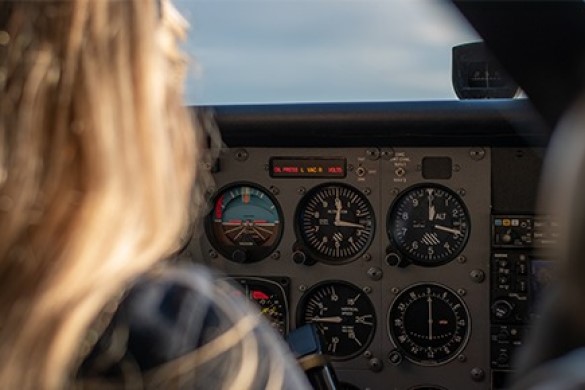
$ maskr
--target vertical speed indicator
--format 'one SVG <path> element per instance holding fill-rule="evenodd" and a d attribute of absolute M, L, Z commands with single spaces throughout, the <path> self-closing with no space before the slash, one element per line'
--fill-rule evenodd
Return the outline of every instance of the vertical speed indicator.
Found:
<path fill-rule="evenodd" d="M 376 328 L 376 316 L 374 307 L 367 294 L 358 287 L 348 282 L 342 281 L 325 281 L 314 286 L 304 294 L 298 306 L 297 319 L 298 325 L 313 323 L 322 335 L 325 341 L 325 352 L 335 360 L 347 360 L 360 354 L 371 344 Z"/>

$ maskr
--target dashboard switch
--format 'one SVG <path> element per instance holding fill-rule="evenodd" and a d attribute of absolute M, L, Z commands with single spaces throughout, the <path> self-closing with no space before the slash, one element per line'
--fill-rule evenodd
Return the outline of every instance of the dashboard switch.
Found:
<path fill-rule="evenodd" d="M 511 303 L 505 300 L 501 299 L 494 302 L 491 308 L 492 313 L 494 317 L 500 320 L 508 318 L 512 313 L 515 307 Z"/>

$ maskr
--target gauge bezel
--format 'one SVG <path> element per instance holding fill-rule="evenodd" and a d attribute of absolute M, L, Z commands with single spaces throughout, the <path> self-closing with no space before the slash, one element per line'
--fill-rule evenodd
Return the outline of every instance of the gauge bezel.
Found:
<path fill-rule="evenodd" d="M 313 259 L 331 265 L 339 265 L 351 263 L 361 257 L 371 246 L 374 241 L 376 230 L 376 215 L 373 207 L 366 194 L 358 188 L 349 184 L 338 182 L 324 182 L 313 187 L 308 191 L 304 195 L 297 205 L 295 212 L 294 223 L 294 230 L 298 243 L 306 253 Z M 311 245 L 306 242 L 305 234 L 302 229 L 301 213 L 305 210 L 308 203 L 316 193 L 328 187 L 335 187 L 337 186 L 342 187 L 358 194 L 365 203 L 370 213 L 371 218 L 370 236 L 362 248 L 354 254 L 348 257 L 337 257 L 325 255 L 315 250 Z"/>
<path fill-rule="evenodd" d="M 376 307 L 366 292 L 364 292 L 362 288 L 346 280 L 341 280 L 333 279 L 331 280 L 324 280 L 316 283 L 306 290 L 300 298 L 297 304 L 295 315 L 296 317 L 296 326 L 301 326 L 306 324 L 303 319 L 307 303 L 314 293 L 323 287 L 327 287 L 333 285 L 344 285 L 361 293 L 362 293 L 369 303 L 373 317 L 372 321 L 373 323 L 372 328 L 366 340 L 358 350 L 350 355 L 338 356 L 328 354 L 326 350 L 327 344 L 323 345 L 324 350 L 323 353 L 327 355 L 332 361 L 347 361 L 355 358 L 361 355 L 371 344 L 375 336 L 378 324 L 378 318 L 376 311 Z"/>
<path fill-rule="evenodd" d="M 233 261 L 232 256 L 235 251 L 245 249 L 247 256 L 247 260 L 243 263 L 254 263 L 265 259 L 273 253 L 280 244 L 284 233 L 285 225 L 283 212 L 280 204 L 274 195 L 268 190 L 257 183 L 245 181 L 237 181 L 225 185 L 216 191 L 211 198 L 212 208 L 205 219 L 205 230 L 207 239 L 214 249 L 229 261 Z M 241 188 L 239 187 L 249 187 L 258 190 L 266 195 L 274 205 L 279 218 L 279 222 L 275 240 L 272 245 L 265 247 L 252 247 L 244 248 L 237 246 L 231 246 L 227 247 L 219 243 L 218 239 L 215 235 L 213 230 L 215 206 L 219 197 L 231 189 Z"/>
<path fill-rule="evenodd" d="M 444 365 L 454 360 L 466 348 L 472 333 L 472 322 L 469 309 L 464 299 L 451 288 L 443 284 L 435 282 L 419 282 L 407 286 L 398 293 L 391 302 L 386 315 L 386 331 L 390 340 L 396 349 L 400 351 L 402 355 L 410 362 L 419 366 L 428 367 L 436 367 Z M 408 351 L 403 348 L 402 344 L 396 341 L 392 331 L 392 320 L 390 317 L 391 313 L 395 306 L 403 296 L 410 293 L 413 289 L 421 287 L 428 287 L 439 288 L 445 290 L 457 299 L 464 311 L 467 322 L 465 335 L 458 348 L 453 351 L 447 359 L 438 362 L 431 360 L 424 360 L 412 357 Z"/>
<path fill-rule="evenodd" d="M 386 217 L 386 234 L 390 242 L 390 247 L 398 251 L 402 257 L 414 264 L 425 267 L 434 267 L 444 265 L 450 262 L 460 255 L 466 247 L 471 235 L 471 216 L 467 207 L 461 196 L 449 187 L 432 182 L 433 183 L 421 183 L 410 186 L 401 191 L 395 198 L 388 209 Z M 458 249 L 444 259 L 440 260 L 431 260 L 423 261 L 413 256 L 404 249 L 404 245 L 398 242 L 395 237 L 394 229 L 391 228 L 391 224 L 394 220 L 393 215 L 399 205 L 408 195 L 414 191 L 426 188 L 434 188 L 449 193 L 459 204 L 463 210 L 466 221 L 466 228 L 465 235 Z"/>

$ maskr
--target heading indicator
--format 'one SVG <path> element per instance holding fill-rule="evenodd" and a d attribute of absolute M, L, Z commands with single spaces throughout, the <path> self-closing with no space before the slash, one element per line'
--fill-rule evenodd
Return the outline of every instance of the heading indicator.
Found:
<path fill-rule="evenodd" d="M 347 162 L 345 158 L 300 157 L 272 157 L 269 161 L 270 176 L 274 178 L 307 178 L 311 177 L 318 178 L 345 178 L 347 174 Z"/>

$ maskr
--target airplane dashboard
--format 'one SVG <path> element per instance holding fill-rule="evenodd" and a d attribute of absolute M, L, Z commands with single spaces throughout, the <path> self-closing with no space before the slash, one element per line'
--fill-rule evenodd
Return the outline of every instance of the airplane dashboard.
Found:
<path fill-rule="evenodd" d="M 209 212 L 181 256 L 210 265 L 232 278 L 252 301 L 256 302 L 276 330 L 283 334 L 305 323 L 314 323 L 325 340 L 325 349 L 341 381 L 352 389 L 500 389 L 513 366 L 513 357 L 536 311 L 534 303 L 545 281 L 551 259 L 536 257 L 534 248 L 547 246 L 557 238 L 548 236 L 544 228 L 553 222 L 535 214 L 537 185 L 548 134 L 524 101 L 492 101 L 488 102 L 438 102 L 214 107 L 215 117 L 225 143 L 217 160 L 210 165 L 216 185 L 209 192 Z"/>

